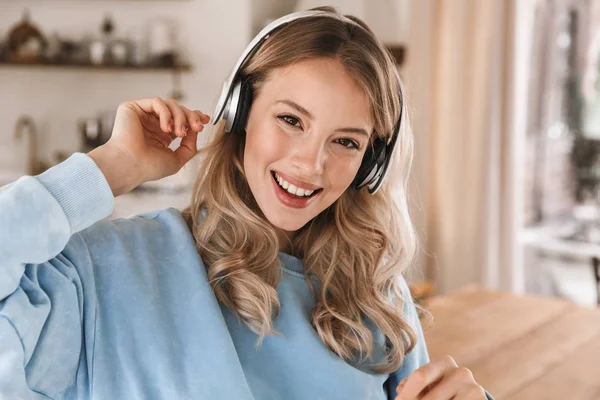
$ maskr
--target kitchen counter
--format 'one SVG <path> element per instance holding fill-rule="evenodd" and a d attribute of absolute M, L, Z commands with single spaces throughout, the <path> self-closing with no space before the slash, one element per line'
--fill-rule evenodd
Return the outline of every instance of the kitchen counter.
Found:
<path fill-rule="evenodd" d="M 600 305 L 600 240 L 598 227 L 590 222 L 586 223 L 591 227 L 587 231 L 589 235 L 580 238 L 578 233 L 585 232 L 585 222 L 569 217 L 547 221 L 542 224 L 522 229 L 519 235 L 519 240 L 525 247 L 527 260 L 530 264 L 530 271 L 534 264 L 545 278 L 541 279 L 541 275 L 534 278 L 535 286 L 548 285 L 551 290 L 560 296 L 571 300 L 581 305 Z M 543 283 L 543 279 L 549 279 L 548 284 Z M 585 241 L 584 237 L 589 237 Z"/>
<path fill-rule="evenodd" d="M 113 212 L 108 218 L 110 219 L 121 218 L 150 211 L 158 210 L 173 207 L 181 210 L 188 206 L 191 200 L 192 189 L 191 186 L 179 186 L 176 190 L 174 186 L 164 189 L 148 186 L 148 188 L 138 188 L 133 191 L 120 196 L 115 199 L 115 206 Z M 15 181 L 25 174 L 23 172 L 0 168 L 0 187 Z"/>
<path fill-rule="evenodd" d="M 165 191 L 138 189 L 120 196 L 115 199 L 115 206 L 113 212 L 108 219 L 122 218 L 151 211 L 173 207 L 177 209 L 182 210 L 190 204 L 192 193 L 191 187 L 178 191 Z"/>

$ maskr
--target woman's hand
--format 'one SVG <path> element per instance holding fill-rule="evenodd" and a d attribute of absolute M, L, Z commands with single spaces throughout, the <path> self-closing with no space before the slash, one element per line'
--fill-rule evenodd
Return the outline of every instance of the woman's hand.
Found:
<path fill-rule="evenodd" d="M 90 152 L 89 156 L 95 161 L 106 177 L 115 196 L 129 191 L 145 182 L 156 180 L 175 174 L 196 154 L 197 133 L 203 130 L 205 124 L 209 122 L 209 116 L 197 110 L 193 111 L 182 106 L 172 99 L 165 101 L 159 98 L 146 98 L 122 103 L 118 109 L 111 137 L 107 143 Z M 182 138 L 180 145 L 174 152 L 168 147 L 176 137 Z"/>
<path fill-rule="evenodd" d="M 475 380 L 470 370 L 463 367 L 459 367 L 451 356 L 445 356 L 439 360 L 425 365 L 415 371 L 405 379 L 401 381 L 397 388 L 397 396 L 395 400 L 486 400 L 487 397 L 484 390 Z"/>

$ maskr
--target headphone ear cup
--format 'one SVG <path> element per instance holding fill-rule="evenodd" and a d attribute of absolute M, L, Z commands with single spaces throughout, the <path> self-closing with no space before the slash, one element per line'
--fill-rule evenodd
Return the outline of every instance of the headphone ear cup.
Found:
<path fill-rule="evenodd" d="M 230 132 L 235 133 L 240 133 L 245 131 L 246 125 L 253 99 L 253 89 L 251 80 L 243 76 L 241 84 L 240 92 L 234 119 Z"/>
<path fill-rule="evenodd" d="M 354 186 L 358 189 L 366 185 L 371 184 L 374 178 L 380 174 L 376 173 L 381 169 L 386 158 L 386 144 L 384 139 L 380 138 L 376 138 L 373 143 L 372 147 L 368 149 L 364 157 L 361 165 L 354 180 Z"/>

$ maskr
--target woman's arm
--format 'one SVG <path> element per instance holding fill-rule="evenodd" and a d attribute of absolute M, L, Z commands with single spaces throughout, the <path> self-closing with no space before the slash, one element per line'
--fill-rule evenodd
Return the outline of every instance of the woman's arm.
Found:
<path fill-rule="evenodd" d="M 26 176 L 0 189 L 0 398 L 34 398 L 40 394 L 53 398 L 74 384 L 78 374 L 87 375 L 87 369 L 81 355 L 86 353 L 83 338 L 84 325 L 92 324 L 95 299 L 93 276 L 86 244 L 76 233 L 110 214 L 114 203 L 112 191 L 102 173 L 91 159 L 83 154 L 75 154 L 61 164 L 36 177 Z"/>
<path fill-rule="evenodd" d="M 54 398 L 68 390 L 76 390 L 75 382 L 86 382 L 90 377 L 96 304 L 94 274 L 86 243 L 77 233 L 110 214 L 114 204 L 114 196 L 124 193 L 147 181 L 160 179 L 175 173 L 196 154 L 197 134 L 209 120 L 207 115 L 181 106 L 171 99 L 164 102 L 159 97 L 126 102 L 119 107 L 110 141 L 86 155 L 79 153 L 37 177 L 26 176 L 0 189 L 0 398 Z M 179 148 L 174 151 L 168 148 L 175 137 L 182 138 Z"/>
<path fill-rule="evenodd" d="M 417 336 L 417 341 L 415 346 L 411 352 L 406 355 L 401 369 L 392 374 L 386 382 L 388 394 L 388 399 L 393 400 L 396 396 L 396 388 L 402 379 L 406 378 L 414 371 L 430 361 L 421 323 L 420 322 L 414 300 L 410 293 L 410 290 L 403 276 L 398 281 L 399 286 L 401 287 L 404 298 L 403 309 L 403 318 L 411 325 Z"/>
<path fill-rule="evenodd" d="M 0 189 L 0 278 L 0 300 L 14 291 L 18 285 L 27 263 L 41 263 L 53 257 L 62 250 L 72 235 L 109 214 L 114 204 L 114 197 L 124 193 L 147 181 L 157 180 L 174 174 L 196 154 L 197 135 L 208 121 L 209 117 L 197 110 L 192 111 L 178 104 L 172 99 L 148 98 L 123 103 L 119 106 L 110 140 L 104 145 L 90 152 L 88 156 L 81 154 L 73 156 L 69 161 L 55 167 L 37 177 L 26 176 Z M 168 147 L 176 137 L 182 138 L 179 148 L 174 151 Z"/>

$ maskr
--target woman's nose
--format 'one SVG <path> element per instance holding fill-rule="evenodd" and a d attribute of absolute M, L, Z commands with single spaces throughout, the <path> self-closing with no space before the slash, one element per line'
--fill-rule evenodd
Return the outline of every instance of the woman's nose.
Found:
<path fill-rule="evenodd" d="M 301 144 L 300 143 L 296 146 L 292 160 L 293 167 L 298 170 L 298 172 L 305 176 L 322 175 L 326 157 L 323 145 L 305 138 Z"/>

